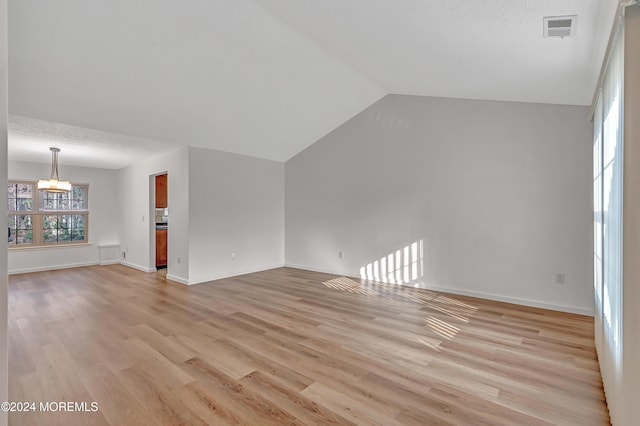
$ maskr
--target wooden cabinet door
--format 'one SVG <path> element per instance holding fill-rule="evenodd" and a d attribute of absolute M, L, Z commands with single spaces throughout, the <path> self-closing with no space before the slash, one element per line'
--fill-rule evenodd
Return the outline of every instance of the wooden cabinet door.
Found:
<path fill-rule="evenodd" d="M 167 230 L 156 230 L 156 267 L 165 266 L 167 265 Z"/>
<path fill-rule="evenodd" d="M 159 175 L 155 177 L 155 184 L 156 188 L 155 193 L 156 204 L 156 208 L 168 208 L 168 185 L 167 174 L 163 175 Z"/>

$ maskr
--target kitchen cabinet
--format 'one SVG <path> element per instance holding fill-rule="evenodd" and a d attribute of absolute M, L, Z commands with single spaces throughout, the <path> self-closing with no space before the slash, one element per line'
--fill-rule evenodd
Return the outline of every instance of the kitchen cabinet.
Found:
<path fill-rule="evenodd" d="M 168 231 L 165 229 L 161 230 L 156 230 L 156 267 L 167 267 L 167 251 L 168 253 L 167 244 L 167 235 Z"/>
<path fill-rule="evenodd" d="M 155 176 L 155 192 L 156 208 L 168 208 L 168 182 L 167 175 L 166 174 L 162 175 Z"/>

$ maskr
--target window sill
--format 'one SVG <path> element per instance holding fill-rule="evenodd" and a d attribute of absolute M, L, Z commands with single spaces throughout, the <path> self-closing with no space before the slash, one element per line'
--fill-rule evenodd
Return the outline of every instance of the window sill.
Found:
<path fill-rule="evenodd" d="M 13 247 L 8 247 L 8 252 L 31 251 L 44 250 L 59 249 L 63 249 L 92 246 L 92 243 L 71 243 L 67 244 L 59 244 L 45 245 Z"/>

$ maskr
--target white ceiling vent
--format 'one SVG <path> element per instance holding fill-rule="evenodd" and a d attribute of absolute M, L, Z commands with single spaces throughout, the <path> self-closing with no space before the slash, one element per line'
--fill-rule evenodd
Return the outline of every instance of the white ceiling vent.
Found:
<path fill-rule="evenodd" d="M 543 34 L 545 38 L 550 37 L 559 37 L 561 38 L 574 36 L 577 24 L 577 15 L 573 15 L 569 16 L 565 16 L 543 17 Z"/>

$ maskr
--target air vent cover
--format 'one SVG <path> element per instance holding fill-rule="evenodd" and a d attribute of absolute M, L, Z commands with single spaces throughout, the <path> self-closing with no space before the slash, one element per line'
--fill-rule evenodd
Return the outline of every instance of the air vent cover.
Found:
<path fill-rule="evenodd" d="M 543 17 L 543 33 L 544 37 L 557 37 L 561 38 L 574 36 L 577 22 L 577 15 L 573 15 L 569 16 L 565 16 Z"/>

